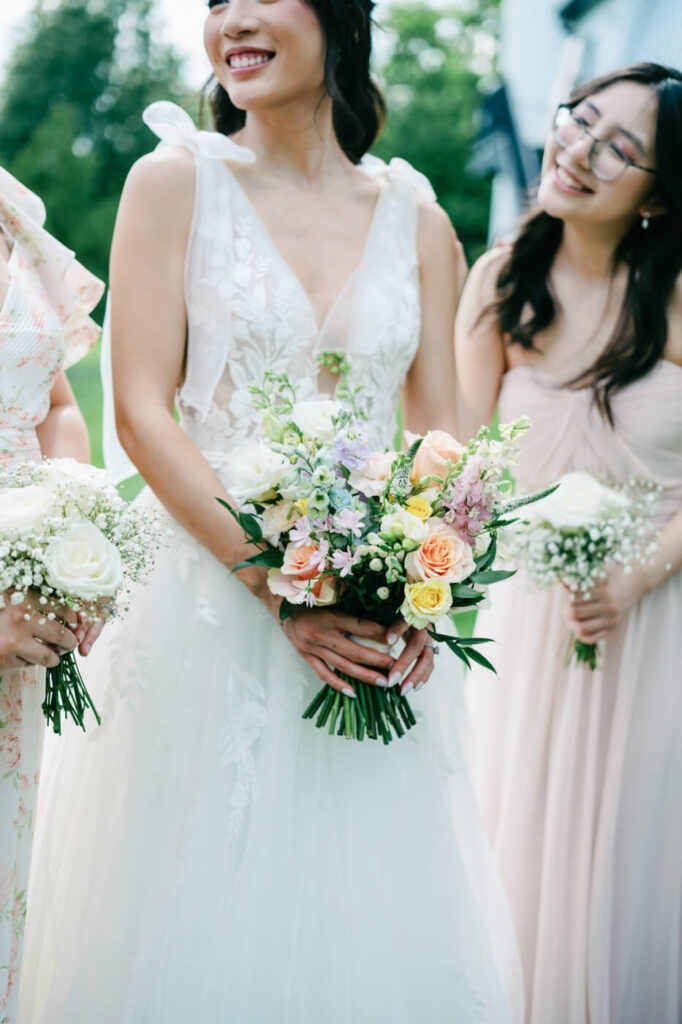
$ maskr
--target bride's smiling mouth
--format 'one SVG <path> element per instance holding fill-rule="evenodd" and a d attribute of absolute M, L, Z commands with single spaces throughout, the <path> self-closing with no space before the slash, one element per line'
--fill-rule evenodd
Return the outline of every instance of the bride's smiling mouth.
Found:
<path fill-rule="evenodd" d="M 239 77 L 256 72 L 271 63 L 275 57 L 274 52 L 252 47 L 234 47 L 226 55 L 225 62 L 231 73 Z"/>

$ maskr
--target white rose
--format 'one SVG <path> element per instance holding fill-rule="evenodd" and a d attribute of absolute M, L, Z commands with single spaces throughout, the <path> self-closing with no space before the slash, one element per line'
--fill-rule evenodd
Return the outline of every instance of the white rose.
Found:
<path fill-rule="evenodd" d="M 10 531 L 25 532 L 39 529 L 47 517 L 58 513 L 55 489 L 48 484 L 39 484 L 16 488 L 0 488 L 0 531 Z"/>
<path fill-rule="evenodd" d="M 589 526 L 599 519 L 607 508 L 622 504 L 626 500 L 624 496 L 603 485 L 587 472 L 576 471 L 563 475 L 558 482 L 558 488 L 550 495 L 529 508 L 530 513 L 535 520 L 545 521 L 557 529 L 581 529 Z"/>
<path fill-rule="evenodd" d="M 63 458 L 49 461 L 43 464 L 45 478 L 56 486 L 65 487 L 75 496 L 88 498 L 92 494 L 115 491 L 115 485 L 109 473 L 102 469 L 67 458 Z"/>
<path fill-rule="evenodd" d="M 381 523 L 381 532 L 390 534 L 397 539 L 405 538 L 420 544 L 425 540 L 428 533 L 428 524 L 400 506 L 396 511 L 383 516 Z"/>
<path fill-rule="evenodd" d="M 264 539 L 274 545 L 278 544 L 281 534 L 294 524 L 301 515 L 300 510 L 295 506 L 293 501 L 288 500 L 266 508 L 262 515 L 262 530 Z"/>
<path fill-rule="evenodd" d="M 239 505 L 257 500 L 278 486 L 290 465 L 283 455 L 273 451 L 264 444 L 254 440 L 245 442 L 232 452 L 226 462 L 223 477 L 229 494 Z"/>
<path fill-rule="evenodd" d="M 49 583 L 71 597 L 91 601 L 103 597 L 113 597 L 123 581 L 121 557 L 117 549 L 94 524 L 83 520 L 66 533 L 53 539 L 48 546 L 44 561 L 47 578 Z"/>
<path fill-rule="evenodd" d="M 340 403 L 328 398 L 297 402 L 294 406 L 291 415 L 293 421 L 305 437 L 326 442 L 333 440 L 336 433 L 333 420 L 339 413 L 341 409 Z"/>

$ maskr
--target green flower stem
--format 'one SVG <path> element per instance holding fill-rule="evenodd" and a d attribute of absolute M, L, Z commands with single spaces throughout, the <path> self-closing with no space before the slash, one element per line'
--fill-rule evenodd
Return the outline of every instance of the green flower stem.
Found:
<path fill-rule="evenodd" d="M 314 717 L 317 712 L 322 706 L 325 700 L 329 688 L 323 687 L 318 692 L 312 702 L 304 712 L 302 717 L 305 719 L 310 719 Z"/>
<path fill-rule="evenodd" d="M 62 719 L 70 716 L 79 727 L 85 731 L 84 717 L 88 708 L 92 711 L 99 726 L 101 719 L 88 692 L 81 675 L 73 651 L 62 656 L 58 665 L 46 670 L 46 680 L 45 697 L 42 707 L 45 718 L 57 735 L 61 734 Z"/>
<path fill-rule="evenodd" d="M 597 644 L 593 644 L 585 643 L 575 638 L 573 649 L 574 657 L 577 664 L 582 665 L 586 665 L 592 671 L 596 670 L 598 662 L 598 648 Z"/>
<path fill-rule="evenodd" d="M 326 689 L 326 695 L 322 709 L 316 723 L 317 728 L 323 728 L 325 725 L 333 708 L 336 691 L 331 687 L 327 686 Z"/>
<path fill-rule="evenodd" d="M 340 709 L 341 701 L 341 695 L 339 691 L 334 691 L 334 696 L 330 721 L 329 728 L 329 735 L 333 735 L 335 730 Z"/>

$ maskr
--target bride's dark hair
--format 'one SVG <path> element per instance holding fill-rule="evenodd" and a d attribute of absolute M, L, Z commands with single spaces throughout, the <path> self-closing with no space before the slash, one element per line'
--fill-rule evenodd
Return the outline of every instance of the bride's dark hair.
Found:
<path fill-rule="evenodd" d="M 621 80 L 639 83 L 651 88 L 658 100 L 655 147 L 657 175 L 652 198 L 660 202 L 666 212 L 651 219 L 648 231 L 637 220 L 619 243 L 614 256 L 614 270 L 624 263 L 628 268 L 627 289 L 613 336 L 593 365 L 570 382 L 573 386 L 590 384 L 601 412 L 613 423 L 610 399 L 614 393 L 647 374 L 663 355 L 668 337 L 668 307 L 675 284 L 682 268 L 682 72 L 649 62 L 632 65 L 581 85 L 570 98 L 571 106 Z M 555 320 L 556 304 L 549 281 L 550 271 L 561 243 L 563 222 L 536 208 L 527 216 L 497 279 L 497 298 L 492 310 L 507 341 L 531 349 L 535 337 Z"/>
<path fill-rule="evenodd" d="M 372 80 L 370 72 L 371 47 L 371 16 L 374 5 L 373 0 L 304 0 L 318 18 L 326 44 L 324 71 L 325 87 L 332 101 L 333 126 L 340 146 L 353 163 L 358 163 L 375 141 L 384 125 L 385 105 L 381 92 Z M 230 136 L 245 124 L 246 113 L 234 105 L 221 85 L 216 83 L 210 98 L 215 130 Z"/>

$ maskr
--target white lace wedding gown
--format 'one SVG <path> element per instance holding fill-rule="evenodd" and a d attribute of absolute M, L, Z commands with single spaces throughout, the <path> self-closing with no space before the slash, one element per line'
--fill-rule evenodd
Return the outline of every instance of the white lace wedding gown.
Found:
<path fill-rule="evenodd" d="M 150 585 L 136 593 L 127 619 L 108 629 L 87 664 L 87 682 L 104 722 L 52 745 L 44 777 L 32 874 L 20 1009 L 21 1024 L 475 1024 L 516 1024 L 522 1020 L 522 988 L 513 930 L 462 760 L 462 678 L 446 652 L 429 685 L 413 699 L 421 720 L 411 734 L 388 747 L 333 738 L 300 717 L 320 683 L 257 600 L 177 524 L 169 548 L 162 555 Z M 258 429 L 246 386 L 269 368 L 287 371 L 305 392 L 314 393 L 318 351 L 344 347 L 369 399 L 374 441 L 390 444 L 399 392 L 420 338 L 419 274 L 415 249 L 417 194 L 429 187 L 406 163 L 362 165 L 383 185 L 361 263 L 319 331 L 309 300 L 268 235 L 227 163 L 250 156 L 222 135 L 197 132 L 182 110 L 160 103 L 147 112 L 147 121 L 166 143 L 184 145 L 196 155 L 196 207 L 185 273 L 189 334 L 186 380 L 178 397 L 183 427 L 219 472 L 225 452 Z"/>

